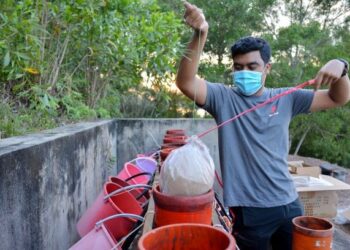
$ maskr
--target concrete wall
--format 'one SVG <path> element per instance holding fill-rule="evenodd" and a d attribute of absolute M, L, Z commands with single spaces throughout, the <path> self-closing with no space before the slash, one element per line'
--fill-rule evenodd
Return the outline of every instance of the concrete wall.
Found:
<path fill-rule="evenodd" d="M 110 162 L 116 155 L 116 121 L 105 121 L 95 123 L 87 123 L 64 127 L 39 134 L 11 138 L 0 141 L 0 219 L 1 223 L 0 244 L 0 249 L 66 249 L 79 238 L 74 224 L 100 191 L 106 176 L 113 172 Z"/>
<path fill-rule="evenodd" d="M 95 199 L 108 175 L 114 174 L 123 167 L 124 163 L 134 158 L 137 153 L 143 153 L 157 150 L 167 128 L 181 128 L 186 130 L 189 135 L 201 133 L 214 125 L 214 120 L 170 119 L 128 119 L 126 120 L 115 120 L 76 124 L 36 134 L 0 140 L 0 218 L 2 230 L 0 234 L 0 249 L 31 249 L 35 250 L 46 249 L 66 249 L 79 239 L 75 227 L 76 222 Z M 209 148 L 212 156 L 218 167 L 217 138 L 216 131 L 205 136 L 203 140 Z"/>
<path fill-rule="evenodd" d="M 136 157 L 136 154 L 141 153 L 148 153 L 157 151 L 162 143 L 163 137 L 167 129 L 179 128 L 185 130 L 187 135 L 197 135 L 216 125 L 214 120 L 210 119 L 130 119 L 126 119 L 122 120 L 117 120 L 117 167 L 119 171 L 122 168 L 125 162 L 129 161 Z M 213 159 L 218 174 L 221 174 L 219 162 L 219 157 L 217 135 L 217 131 L 216 129 L 202 138 L 201 139 L 209 149 L 210 154 Z M 216 181 L 214 187 L 215 192 L 222 198 L 222 189 Z"/>
<path fill-rule="evenodd" d="M 198 119 L 194 120 L 190 119 L 126 119 L 124 120 L 118 120 L 117 131 L 117 161 L 118 169 L 122 168 L 124 163 L 136 157 L 136 154 L 154 152 L 160 147 L 164 135 L 167 129 L 177 128 L 184 129 L 187 133 L 187 135 L 195 135 L 205 131 L 215 125 L 214 120 L 208 119 Z M 202 138 L 203 142 L 207 145 L 216 164 L 218 164 L 219 155 L 218 155 L 217 132 L 216 130 Z"/>

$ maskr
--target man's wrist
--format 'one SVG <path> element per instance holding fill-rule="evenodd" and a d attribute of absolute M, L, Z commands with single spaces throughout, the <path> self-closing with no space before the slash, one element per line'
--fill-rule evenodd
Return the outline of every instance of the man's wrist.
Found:
<path fill-rule="evenodd" d="M 341 61 L 344 65 L 344 66 L 341 76 L 342 77 L 348 74 L 349 68 L 349 64 L 346 60 L 342 58 L 338 58 L 337 60 Z"/>
<path fill-rule="evenodd" d="M 204 36 L 205 35 L 206 36 L 208 32 L 208 30 L 204 30 L 196 29 L 194 30 L 195 34 L 195 35 L 200 36 Z"/>

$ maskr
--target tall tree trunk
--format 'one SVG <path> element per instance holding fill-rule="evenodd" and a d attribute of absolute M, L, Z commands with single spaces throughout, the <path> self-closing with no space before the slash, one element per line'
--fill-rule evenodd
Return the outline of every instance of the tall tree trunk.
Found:
<path fill-rule="evenodd" d="M 221 66 L 222 65 L 223 55 L 222 54 L 218 54 L 218 65 Z"/>
<path fill-rule="evenodd" d="M 298 144 L 295 150 L 294 155 L 297 155 L 301 146 L 304 141 L 306 137 L 306 136 L 311 128 L 313 126 L 309 126 L 305 131 L 302 136 L 298 143 Z"/>

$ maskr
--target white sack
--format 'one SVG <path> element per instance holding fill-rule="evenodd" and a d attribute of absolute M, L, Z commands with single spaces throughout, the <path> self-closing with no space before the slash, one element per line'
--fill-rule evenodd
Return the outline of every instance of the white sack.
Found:
<path fill-rule="evenodd" d="M 215 174 L 215 167 L 213 161 L 205 144 L 196 137 L 191 137 L 186 145 L 172 151 L 166 159 L 162 166 L 160 174 L 160 188 L 161 192 L 171 195 L 187 196 L 191 196 L 203 194 L 209 191 L 213 186 Z"/>

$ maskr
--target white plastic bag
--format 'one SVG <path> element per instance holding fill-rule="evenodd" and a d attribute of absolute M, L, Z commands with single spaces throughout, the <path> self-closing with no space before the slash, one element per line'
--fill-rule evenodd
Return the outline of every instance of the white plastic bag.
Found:
<path fill-rule="evenodd" d="M 198 139 L 198 137 L 194 136 L 189 139 L 187 144 L 177 149 L 172 151 L 163 164 L 160 173 L 160 191 L 168 195 L 189 196 L 193 196 L 203 194 L 209 191 L 213 186 L 215 174 L 215 167 L 213 161 L 205 144 Z"/>

